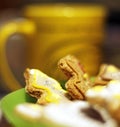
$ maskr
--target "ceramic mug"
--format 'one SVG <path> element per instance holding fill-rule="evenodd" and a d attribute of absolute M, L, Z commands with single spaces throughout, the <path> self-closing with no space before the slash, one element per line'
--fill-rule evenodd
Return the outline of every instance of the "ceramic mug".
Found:
<path fill-rule="evenodd" d="M 27 48 L 28 55 L 27 62 L 27 67 L 31 68 L 35 68 L 39 69 L 50 76 L 60 81 L 62 80 L 66 80 L 65 76 L 62 73 L 57 67 L 57 63 L 60 58 L 68 54 L 72 54 L 79 58 L 82 63 L 85 67 L 87 72 L 91 75 L 95 75 L 97 73 L 99 66 L 101 62 L 102 55 L 100 47 L 102 44 L 104 37 L 104 29 L 106 13 L 106 9 L 102 6 L 96 5 L 86 5 L 76 4 L 78 5 L 70 4 L 42 4 L 40 5 L 29 5 L 23 8 L 23 14 L 25 18 L 24 20 L 14 20 L 1 27 L 0 32 L 0 58 L 2 61 L 0 65 L 1 70 L 1 74 L 6 83 L 7 87 L 11 90 L 15 90 L 21 88 L 21 84 L 17 81 L 10 68 L 7 59 L 5 49 L 7 40 L 12 34 L 19 33 L 26 37 L 28 39 Z"/>

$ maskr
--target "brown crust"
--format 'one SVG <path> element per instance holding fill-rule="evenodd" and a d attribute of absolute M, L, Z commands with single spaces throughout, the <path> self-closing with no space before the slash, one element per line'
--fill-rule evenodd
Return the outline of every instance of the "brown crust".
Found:
<path fill-rule="evenodd" d="M 25 91 L 31 96 L 36 98 L 37 99 L 37 103 L 42 104 L 46 104 L 45 98 L 42 97 L 45 95 L 45 91 L 44 90 L 33 87 L 31 83 L 33 82 L 30 80 L 34 80 L 31 78 L 30 71 L 30 70 L 31 69 L 27 68 L 24 73 L 25 81 L 26 82 Z M 44 94 L 44 95 L 43 96 L 43 94 Z"/>
<path fill-rule="evenodd" d="M 85 78 L 84 76 L 85 72 L 84 69 L 77 58 L 71 55 L 68 55 L 59 60 L 58 65 L 58 66 L 64 73 L 68 78 L 68 80 L 65 85 L 66 88 L 68 92 L 74 100 L 75 99 L 79 99 L 84 100 L 85 98 L 85 93 L 92 85 L 92 84 L 89 79 L 90 78 Z"/>
<path fill-rule="evenodd" d="M 25 81 L 26 82 L 25 91 L 31 96 L 36 98 L 37 99 L 37 103 L 40 104 L 44 105 L 50 102 L 54 101 L 54 99 L 59 102 L 60 101 L 69 101 L 70 98 L 67 98 L 68 96 L 66 91 L 62 89 L 62 86 L 61 89 L 58 89 L 53 86 L 52 85 L 54 84 L 45 85 L 45 89 L 47 87 L 48 90 L 49 88 L 49 93 L 46 89 L 45 90 L 43 85 L 42 84 L 43 88 L 42 90 L 42 88 L 38 88 L 32 85 L 35 83 L 37 84 L 37 81 L 35 81 L 34 76 L 37 76 L 37 80 L 39 78 L 39 81 L 41 77 L 40 77 L 38 77 L 42 75 L 39 75 L 39 72 L 38 73 L 38 75 L 35 75 L 30 73 L 31 69 L 27 68 L 24 73 Z M 54 96 L 58 96 L 61 97 L 57 100 L 56 98 L 53 99 L 53 94 L 54 94 Z M 52 99 L 48 99 L 48 97 L 51 98 L 52 98 Z M 51 94 L 53 91 L 54 93 L 52 94 Z M 46 77 L 47 79 L 47 76 Z"/>
<path fill-rule="evenodd" d="M 100 67 L 99 73 L 98 74 L 95 79 L 94 84 L 95 85 L 107 85 L 110 80 L 115 80 L 113 79 L 117 80 L 115 79 L 120 80 L 120 71 L 116 66 L 109 64 L 102 64 Z M 115 68 L 116 69 L 112 71 L 114 72 L 110 72 L 109 69 L 111 67 Z"/>

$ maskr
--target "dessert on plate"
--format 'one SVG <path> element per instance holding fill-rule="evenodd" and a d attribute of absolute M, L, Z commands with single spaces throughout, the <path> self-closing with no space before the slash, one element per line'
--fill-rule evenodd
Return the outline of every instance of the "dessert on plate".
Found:
<path fill-rule="evenodd" d="M 120 69 L 114 65 L 110 64 L 102 64 L 100 67 L 99 74 L 94 77 L 94 81 L 92 81 L 90 75 L 85 71 L 84 67 L 76 57 L 72 55 L 68 55 L 58 60 L 58 67 L 65 75 L 68 79 L 65 84 L 65 89 L 62 88 L 60 83 L 56 80 L 37 69 L 31 69 L 27 68 L 24 73 L 25 81 L 26 82 L 25 91 L 31 96 L 37 99 L 37 103 L 25 103 L 17 105 L 15 109 L 16 114 L 25 119 L 29 121 L 37 121 L 45 123 L 50 125 L 53 127 L 119 127 L 120 125 L 120 73 Z"/>

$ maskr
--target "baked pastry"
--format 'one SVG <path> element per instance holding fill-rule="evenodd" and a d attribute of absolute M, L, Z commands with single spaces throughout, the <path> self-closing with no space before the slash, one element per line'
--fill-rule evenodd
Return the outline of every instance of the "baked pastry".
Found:
<path fill-rule="evenodd" d="M 102 85 L 95 86 L 87 91 L 86 94 L 87 101 L 93 105 L 98 105 L 105 108 L 111 115 L 114 118 L 119 122 L 120 120 L 120 80 L 112 80 L 105 86 L 100 86 Z"/>
<path fill-rule="evenodd" d="M 66 97 L 67 93 L 68 92 L 63 89 L 62 89 L 61 85 L 54 79 L 48 76 L 39 70 L 35 69 L 29 69 L 27 68 L 24 73 L 24 75 L 26 83 L 25 89 L 27 93 L 33 97 L 37 98 L 37 103 L 40 104 L 44 104 L 42 105 L 49 103 L 59 103 L 61 101 L 68 101 L 68 98 Z"/>
<path fill-rule="evenodd" d="M 80 63 L 80 62 L 76 57 L 71 55 L 68 55 L 62 58 L 58 61 L 58 66 L 64 73 L 68 78 L 68 80 L 65 84 L 65 86 L 69 94 L 71 95 L 72 99 L 77 99 L 84 100 L 85 98 L 85 93 L 92 85 L 91 80 L 90 82 L 88 74 L 85 71 L 83 67 Z"/>
<path fill-rule="evenodd" d="M 35 116 L 35 120 L 47 120 L 47 122 L 52 124 L 53 126 L 57 126 L 59 125 L 61 127 L 65 126 L 72 127 L 91 127 L 89 126 L 96 127 L 117 127 L 115 120 L 119 123 L 120 119 L 120 81 L 119 74 L 120 76 L 120 71 L 117 67 L 113 65 L 103 64 L 100 68 L 99 74 L 98 75 L 92 83 L 89 77 L 89 76 L 84 69 L 85 68 L 81 65 L 79 60 L 75 57 L 71 55 L 67 55 L 59 60 L 58 62 L 58 66 L 64 73 L 67 77 L 69 81 L 66 81 L 65 86 L 66 90 L 64 90 L 61 86 L 59 82 L 45 74 L 39 70 L 35 69 L 29 69 L 27 68 L 24 73 L 24 75 L 26 83 L 25 89 L 27 93 L 31 95 L 33 97 L 37 98 L 37 104 L 41 104 L 35 107 L 35 111 L 36 113 L 38 109 L 39 115 Z M 27 110 L 30 108 L 31 110 L 34 106 L 34 104 L 25 104 L 21 105 Z M 30 117 L 33 119 L 29 114 L 30 112 L 26 115 L 27 111 L 23 111 L 23 115 L 22 113 L 21 116 Z M 17 108 L 16 107 L 16 111 L 20 116 L 21 109 Z M 70 95 L 70 99 L 68 95 L 68 93 Z M 83 100 L 85 101 L 80 101 Z M 39 108 L 40 105 L 40 109 Z"/>
<path fill-rule="evenodd" d="M 105 85 L 111 80 L 120 80 L 120 69 L 115 66 L 116 65 L 108 64 L 102 64 L 100 67 L 99 73 L 98 74 L 95 79 L 94 84 L 95 85 Z"/>

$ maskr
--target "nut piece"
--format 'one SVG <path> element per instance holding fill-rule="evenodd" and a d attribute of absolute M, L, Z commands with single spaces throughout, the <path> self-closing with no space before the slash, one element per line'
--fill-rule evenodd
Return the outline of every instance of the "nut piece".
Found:
<path fill-rule="evenodd" d="M 92 83 L 90 81 L 87 73 L 85 73 L 84 69 L 77 58 L 71 55 L 68 55 L 64 57 L 59 60 L 58 65 L 58 66 L 64 73 L 68 78 L 69 80 L 66 82 L 65 86 L 69 94 L 71 95 L 72 99 L 79 99 L 84 100 L 85 98 L 85 93 L 92 85 Z"/>

